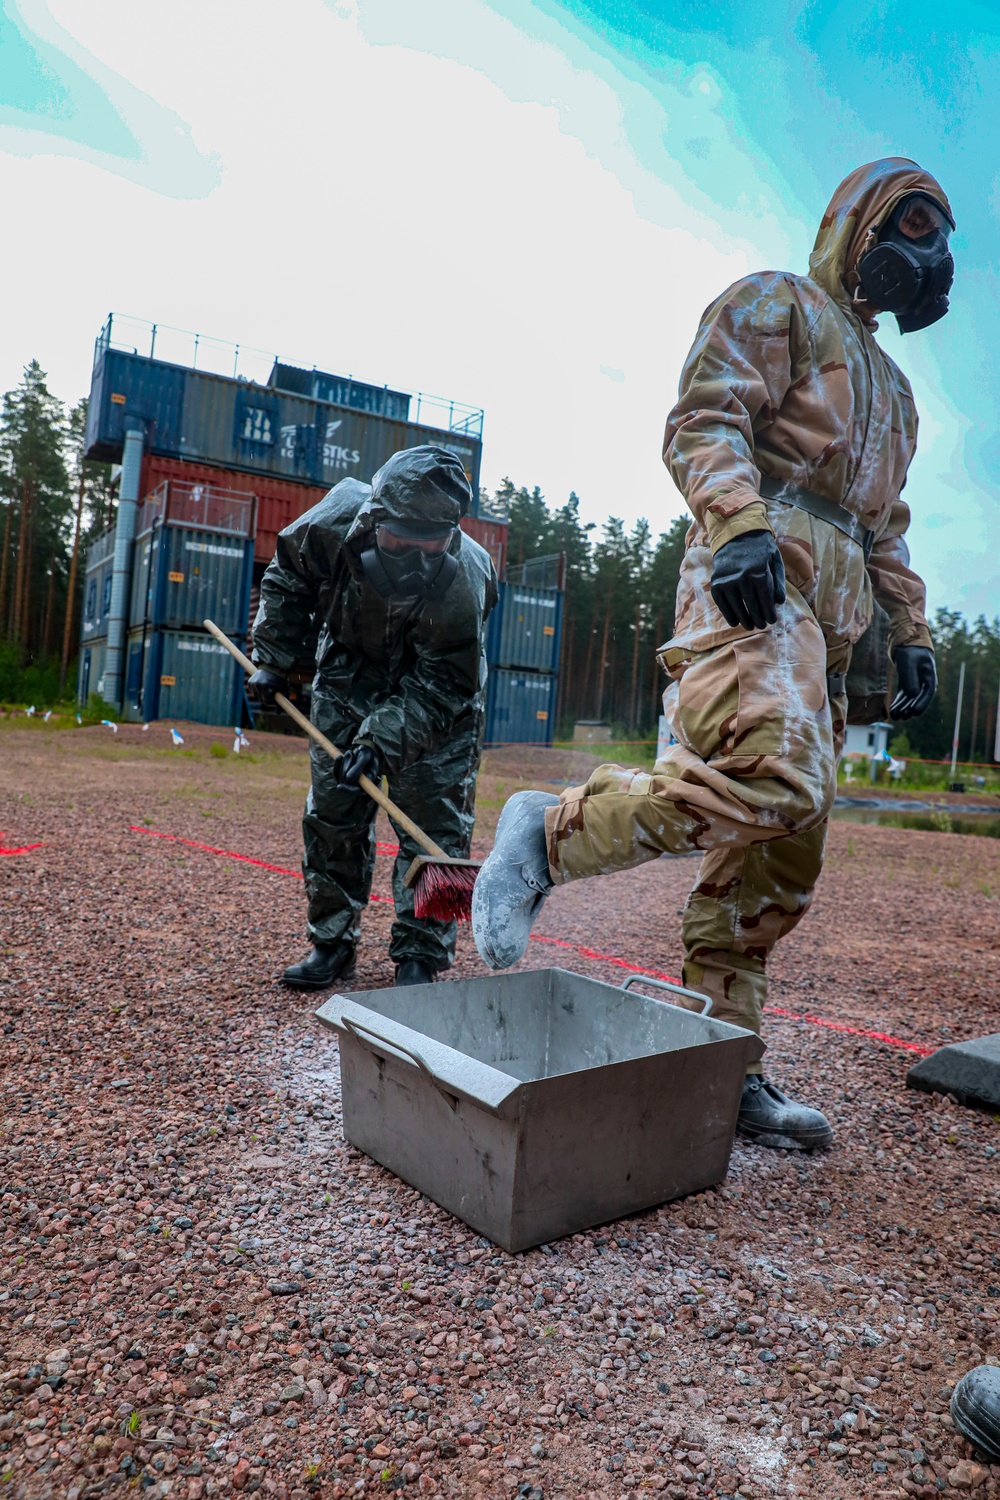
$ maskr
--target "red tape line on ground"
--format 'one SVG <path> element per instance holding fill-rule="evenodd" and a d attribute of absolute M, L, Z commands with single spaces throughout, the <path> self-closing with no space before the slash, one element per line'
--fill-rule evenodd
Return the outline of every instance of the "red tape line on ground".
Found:
<path fill-rule="evenodd" d="M 0 846 L 0 857 L 7 857 L 26 854 L 44 846 L 41 842 L 32 844 L 7 848 Z"/>
<path fill-rule="evenodd" d="M 175 842 L 219 856 L 250 864 L 266 870 L 291 876 L 298 879 L 303 879 L 301 872 L 274 864 L 237 852 L 227 850 L 175 835 L 136 825 L 129 825 L 129 831 L 144 834 L 167 841 Z"/>
<path fill-rule="evenodd" d="M 783 1018 L 877 1041 L 923 1056 L 929 1056 L 935 1049 L 882 1032 L 860 1028 L 818 1016 L 798 1013 L 783 1007 L 767 1005 L 764 1012 Z M 621 958 L 551 937 L 533 934 L 530 940 L 574 952 L 585 958 L 613 965 L 637 974 L 659 979 L 679 985 L 681 980 L 662 971 L 643 967 Z"/>
<path fill-rule="evenodd" d="M 167 833 L 135 825 L 129 825 L 129 831 L 144 834 L 167 841 L 174 842 L 222 857 L 231 859 L 273 872 L 287 875 L 300 880 L 304 878 L 300 871 L 280 866 L 234 851 L 225 850 L 221 848 Z M 369 897 L 373 902 L 393 904 L 392 898 L 373 894 Z M 398 846 L 384 845 L 376 845 L 379 852 L 396 851 Z"/>
<path fill-rule="evenodd" d="M 875 1041 L 922 1056 L 928 1056 L 936 1049 L 883 1032 L 854 1026 L 816 1015 L 799 1013 L 780 1006 L 766 1005 L 765 1012 L 793 1021 Z M 550 936 L 531 934 L 531 941 L 564 950 L 593 961 L 603 963 L 640 975 L 663 980 L 673 984 L 682 983 L 678 978 L 660 970 L 641 966 L 617 956 Z M 301 879 L 301 872 L 282 867 L 242 854 L 147 828 L 130 825 L 131 831 L 186 845 L 207 852 Z M 377 844 L 378 853 L 394 854 L 399 850 L 397 845 Z M 370 900 L 391 905 L 392 897 L 372 895 Z"/>
<path fill-rule="evenodd" d="M 888 1033 L 856 1027 L 819 1016 L 794 1012 L 782 1007 L 767 1005 L 764 1011 L 784 1018 L 817 1026 L 870 1040 L 874 1040 L 904 1050 L 912 1052 L 922 1057 L 931 1055 L 937 1049 L 900 1038 Z"/>

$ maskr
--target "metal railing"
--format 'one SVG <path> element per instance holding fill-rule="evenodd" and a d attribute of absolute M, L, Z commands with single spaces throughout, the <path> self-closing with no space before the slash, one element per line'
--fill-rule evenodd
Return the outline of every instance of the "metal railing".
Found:
<path fill-rule="evenodd" d="M 535 557 L 515 566 L 507 565 L 506 580 L 510 584 L 541 589 L 561 589 L 565 588 L 566 554 L 561 552 Z"/>
<path fill-rule="evenodd" d="M 107 350 L 117 350 L 263 386 L 268 385 L 275 362 L 315 370 L 316 366 L 258 349 L 118 313 L 110 313 L 95 342 L 95 369 Z M 484 413 L 482 408 L 419 392 L 410 398 L 416 402 L 416 416 L 409 419 L 413 424 L 430 426 L 481 441 Z M 384 383 L 364 381 L 357 377 L 360 383 L 389 389 Z M 344 379 L 355 380 L 355 376 L 349 373 Z"/>
<path fill-rule="evenodd" d="M 89 569 L 98 566 L 111 556 L 114 550 L 115 538 L 115 526 L 113 525 L 93 540 L 87 550 L 85 567 Z"/>
<path fill-rule="evenodd" d="M 255 533 L 255 517 L 256 499 L 255 495 L 225 489 L 220 487 L 184 481 L 164 480 L 142 501 L 137 521 L 136 536 L 143 535 L 155 522 L 226 533 L 242 537 L 252 537 Z"/>

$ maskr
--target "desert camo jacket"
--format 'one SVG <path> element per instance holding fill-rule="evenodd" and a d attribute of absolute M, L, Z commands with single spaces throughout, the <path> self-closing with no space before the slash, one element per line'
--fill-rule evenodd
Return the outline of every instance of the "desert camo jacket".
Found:
<path fill-rule="evenodd" d="M 917 417 L 909 381 L 874 339 L 874 310 L 855 298 L 857 261 L 901 196 L 919 189 L 949 207 L 939 184 L 912 161 L 892 157 L 858 169 L 839 186 L 823 218 L 805 276 L 765 271 L 737 282 L 706 310 L 681 377 L 679 398 L 667 421 L 663 456 L 694 517 L 679 589 L 673 647 L 705 648 L 732 634 L 713 607 L 708 590 L 712 554 L 741 532 L 764 528 L 776 531 L 790 572 L 807 577 L 811 559 L 794 557 L 795 546 L 808 546 L 808 528 L 794 527 L 786 539 L 778 516 L 789 508 L 761 501 L 760 475 L 801 486 L 846 508 L 877 536 L 867 569 L 850 568 L 836 620 L 820 621 L 827 633 L 855 642 L 870 624 L 872 592 L 890 617 L 890 645 L 931 645 L 922 580 L 911 570 L 905 536 L 911 512 L 900 496 L 916 446 Z"/>

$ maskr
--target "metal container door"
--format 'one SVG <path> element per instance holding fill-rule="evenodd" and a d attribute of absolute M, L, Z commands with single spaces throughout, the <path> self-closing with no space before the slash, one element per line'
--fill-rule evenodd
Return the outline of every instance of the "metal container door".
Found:
<path fill-rule="evenodd" d="M 214 725 L 232 725 L 237 722 L 242 688 L 242 670 L 222 647 L 205 633 L 159 631 L 162 652 L 159 664 L 159 698 L 157 716 L 162 719 L 182 719 Z"/>

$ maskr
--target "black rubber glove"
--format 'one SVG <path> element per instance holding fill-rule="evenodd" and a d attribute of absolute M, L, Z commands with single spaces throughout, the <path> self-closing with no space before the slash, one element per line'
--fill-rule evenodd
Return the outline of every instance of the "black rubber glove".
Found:
<path fill-rule="evenodd" d="M 281 693 L 287 696 L 289 689 L 289 684 L 286 678 L 280 673 L 267 668 L 260 668 L 247 679 L 247 687 L 254 689 L 257 698 L 263 707 L 273 708 L 275 704 L 275 693 Z"/>
<path fill-rule="evenodd" d="M 362 774 L 377 783 L 379 776 L 379 758 L 374 748 L 367 744 L 357 744 L 349 748 L 334 764 L 334 778 L 338 785 L 344 790 L 357 790 Z"/>
<path fill-rule="evenodd" d="M 729 625 L 758 630 L 776 623 L 776 607 L 785 602 L 786 595 L 784 563 L 773 534 L 765 530 L 754 530 L 743 533 L 722 546 L 715 555 L 711 583 L 712 597 Z"/>
<path fill-rule="evenodd" d="M 893 654 L 898 680 L 897 691 L 891 703 L 890 716 L 891 720 L 905 720 L 922 715 L 929 707 L 937 689 L 937 679 L 934 653 L 931 648 L 920 646 L 897 646 Z"/>

